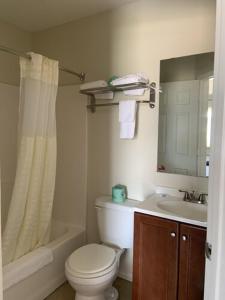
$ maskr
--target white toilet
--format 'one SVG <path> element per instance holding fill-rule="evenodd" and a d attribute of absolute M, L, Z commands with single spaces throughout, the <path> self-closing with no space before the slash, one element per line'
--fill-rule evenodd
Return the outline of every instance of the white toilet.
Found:
<path fill-rule="evenodd" d="M 97 199 L 96 202 L 97 218 L 100 237 L 102 244 L 88 244 L 74 251 L 67 260 L 65 266 L 65 270 L 66 276 L 70 284 L 76 291 L 76 300 L 116 300 L 118 297 L 118 292 L 112 285 L 118 274 L 120 259 L 121 254 L 127 249 L 132 247 L 133 239 L 133 209 L 136 204 L 136 201 L 128 200 L 121 204 L 116 204 L 112 202 L 111 198 L 106 196 Z"/>

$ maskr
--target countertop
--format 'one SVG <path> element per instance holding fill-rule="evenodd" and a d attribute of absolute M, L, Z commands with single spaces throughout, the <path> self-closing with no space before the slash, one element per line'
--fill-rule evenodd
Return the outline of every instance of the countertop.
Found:
<path fill-rule="evenodd" d="M 145 200 L 141 202 L 134 208 L 134 212 L 137 212 L 168 219 L 180 222 L 194 225 L 203 227 L 207 227 L 207 206 L 202 204 L 189 203 L 184 201 L 180 198 L 164 194 L 153 194 Z M 160 206 L 163 206 L 165 202 L 164 201 L 170 202 L 172 200 L 172 211 L 174 207 L 176 212 L 170 211 L 161 208 Z"/>

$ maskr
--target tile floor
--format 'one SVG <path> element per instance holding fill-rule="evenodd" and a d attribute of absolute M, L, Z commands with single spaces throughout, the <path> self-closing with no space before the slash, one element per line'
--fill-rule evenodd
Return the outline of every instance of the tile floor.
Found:
<path fill-rule="evenodd" d="M 70 286 L 67 282 L 60 287 L 53 293 L 44 300 L 74 300 L 75 294 L 74 290 L 70 287 Z M 125 280 L 118 277 L 114 284 L 114 286 L 118 289 L 119 293 L 119 299 L 117 300 L 131 300 L 131 282 Z"/>

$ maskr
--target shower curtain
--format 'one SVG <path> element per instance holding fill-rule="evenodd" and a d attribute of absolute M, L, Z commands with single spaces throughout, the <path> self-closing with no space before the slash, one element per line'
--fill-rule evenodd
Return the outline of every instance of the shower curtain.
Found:
<path fill-rule="evenodd" d="M 56 131 L 55 106 L 58 84 L 58 62 L 49 59 L 38 54 L 30 53 L 31 60 L 20 58 L 21 79 L 20 88 L 19 124 L 18 129 L 18 150 L 17 167 L 15 181 L 5 229 L 3 235 L 3 265 L 7 264 L 36 248 L 45 244 L 49 241 L 56 172 Z"/>

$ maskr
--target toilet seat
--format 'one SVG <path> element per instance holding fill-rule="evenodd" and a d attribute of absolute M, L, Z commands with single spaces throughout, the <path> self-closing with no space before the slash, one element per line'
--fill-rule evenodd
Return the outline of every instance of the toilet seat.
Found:
<path fill-rule="evenodd" d="M 85 279 L 100 277 L 105 275 L 111 272 L 115 268 L 117 259 L 116 261 L 117 254 L 115 249 L 109 247 L 104 245 L 96 244 L 88 244 L 78 249 L 72 253 L 69 257 L 66 262 L 66 267 L 67 271 L 72 277 L 83 278 L 87 278 Z"/>

